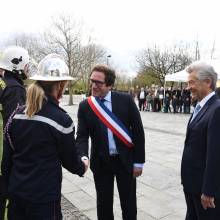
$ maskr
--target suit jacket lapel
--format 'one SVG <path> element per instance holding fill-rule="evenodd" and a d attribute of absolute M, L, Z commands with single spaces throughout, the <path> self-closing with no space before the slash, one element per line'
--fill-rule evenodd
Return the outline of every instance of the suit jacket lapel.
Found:
<path fill-rule="evenodd" d="M 188 127 L 190 123 L 193 116 L 193 113 L 192 113 L 188 122 L 187 127 Z"/>
<path fill-rule="evenodd" d="M 209 107 L 217 98 L 216 94 L 215 96 L 214 94 L 206 103 L 196 116 L 190 124 L 190 121 L 189 122 L 188 127 L 191 127 L 199 121 L 200 119 L 205 113 Z M 191 116 L 190 120 L 191 120 L 192 116 Z"/>
<path fill-rule="evenodd" d="M 193 121 L 189 123 L 189 127 L 191 127 L 195 124 L 197 123 L 197 120 L 198 122 L 203 115 L 204 115 L 207 110 L 209 106 L 210 105 L 205 104 L 203 107 L 196 116 L 193 120 Z"/>
<path fill-rule="evenodd" d="M 112 90 L 111 95 L 111 100 L 112 108 L 112 112 L 117 115 L 118 108 L 118 104 L 115 103 L 119 103 L 117 101 L 117 97 L 116 92 L 115 94 Z"/>

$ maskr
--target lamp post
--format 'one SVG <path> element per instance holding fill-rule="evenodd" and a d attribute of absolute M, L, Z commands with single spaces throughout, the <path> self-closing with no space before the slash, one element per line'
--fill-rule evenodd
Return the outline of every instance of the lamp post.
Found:
<path fill-rule="evenodd" d="M 108 55 L 107 58 L 107 62 L 106 62 L 108 66 L 109 62 L 109 58 L 111 58 L 111 55 Z"/>

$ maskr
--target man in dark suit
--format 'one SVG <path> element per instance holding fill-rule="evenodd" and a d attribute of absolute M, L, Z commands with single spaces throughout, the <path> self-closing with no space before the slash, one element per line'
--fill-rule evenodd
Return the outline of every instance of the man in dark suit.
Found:
<path fill-rule="evenodd" d="M 118 137 L 108 126 L 108 129 L 101 119 L 94 112 L 89 103 L 89 99 L 82 101 L 79 106 L 78 115 L 78 123 L 77 140 L 78 146 L 82 153 L 82 156 L 88 156 L 88 138 L 91 137 L 91 169 L 93 173 L 97 195 L 97 210 L 98 220 L 114 220 L 113 209 L 114 177 L 116 177 L 117 185 L 121 204 L 123 220 L 136 220 L 137 211 L 136 198 L 136 178 L 142 174 L 143 165 L 145 161 L 145 142 L 143 126 L 139 112 L 135 103 L 129 94 L 111 91 L 115 81 L 115 71 L 104 65 L 98 65 L 93 68 L 90 77 L 90 81 L 92 97 L 103 102 L 105 107 L 109 110 L 109 114 L 113 113 L 116 118 L 119 119 L 126 128 L 131 134 L 133 146 L 129 146 Z"/>
<path fill-rule="evenodd" d="M 187 207 L 186 220 L 220 220 L 220 138 L 220 101 L 214 91 L 216 86 L 217 75 L 213 67 L 205 63 L 199 62 L 194 62 L 185 70 L 189 73 L 188 78 L 188 88 L 191 92 L 193 100 L 198 100 L 197 104 L 188 124 L 182 160 L 181 171 L 181 177 L 186 201 Z"/>

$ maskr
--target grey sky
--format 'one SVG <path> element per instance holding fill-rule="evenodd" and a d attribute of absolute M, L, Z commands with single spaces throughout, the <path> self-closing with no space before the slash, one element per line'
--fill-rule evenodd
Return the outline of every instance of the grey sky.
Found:
<path fill-rule="evenodd" d="M 220 46 L 220 32 L 219 25 L 220 17 L 218 1 L 210 0 L 40 0 L 36 1 L 28 0 L 21 0 L 17 1 L 13 0 L 11 1 L 1 1 L 0 26 L 1 28 L 0 33 L 2 37 L 6 34 L 18 31 L 35 32 L 42 31 L 48 24 L 50 17 L 62 12 L 74 15 L 75 18 L 81 19 L 93 30 L 93 34 L 96 38 L 98 43 L 100 43 L 107 47 L 112 56 L 109 61 L 121 68 L 130 72 L 135 72 L 135 64 L 133 56 L 134 52 L 151 45 L 156 44 L 164 46 L 173 44 L 182 41 L 192 42 L 198 38 L 206 52 L 211 48 L 215 38 L 216 44 L 216 48 L 215 57 L 218 57 Z"/>

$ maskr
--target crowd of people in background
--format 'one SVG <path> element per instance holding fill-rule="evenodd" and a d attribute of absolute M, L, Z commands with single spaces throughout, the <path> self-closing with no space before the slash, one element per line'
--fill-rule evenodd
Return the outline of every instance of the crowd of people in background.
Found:
<path fill-rule="evenodd" d="M 133 97 L 137 99 L 138 103 L 139 111 L 143 111 L 162 112 L 166 113 L 170 112 L 175 113 L 181 113 L 190 114 L 191 110 L 191 106 L 195 106 L 196 103 L 192 100 L 191 96 L 190 91 L 185 88 L 169 88 L 157 87 L 151 86 L 153 87 L 145 87 L 147 88 L 142 87 L 136 91 L 132 87 L 129 92 Z"/>

